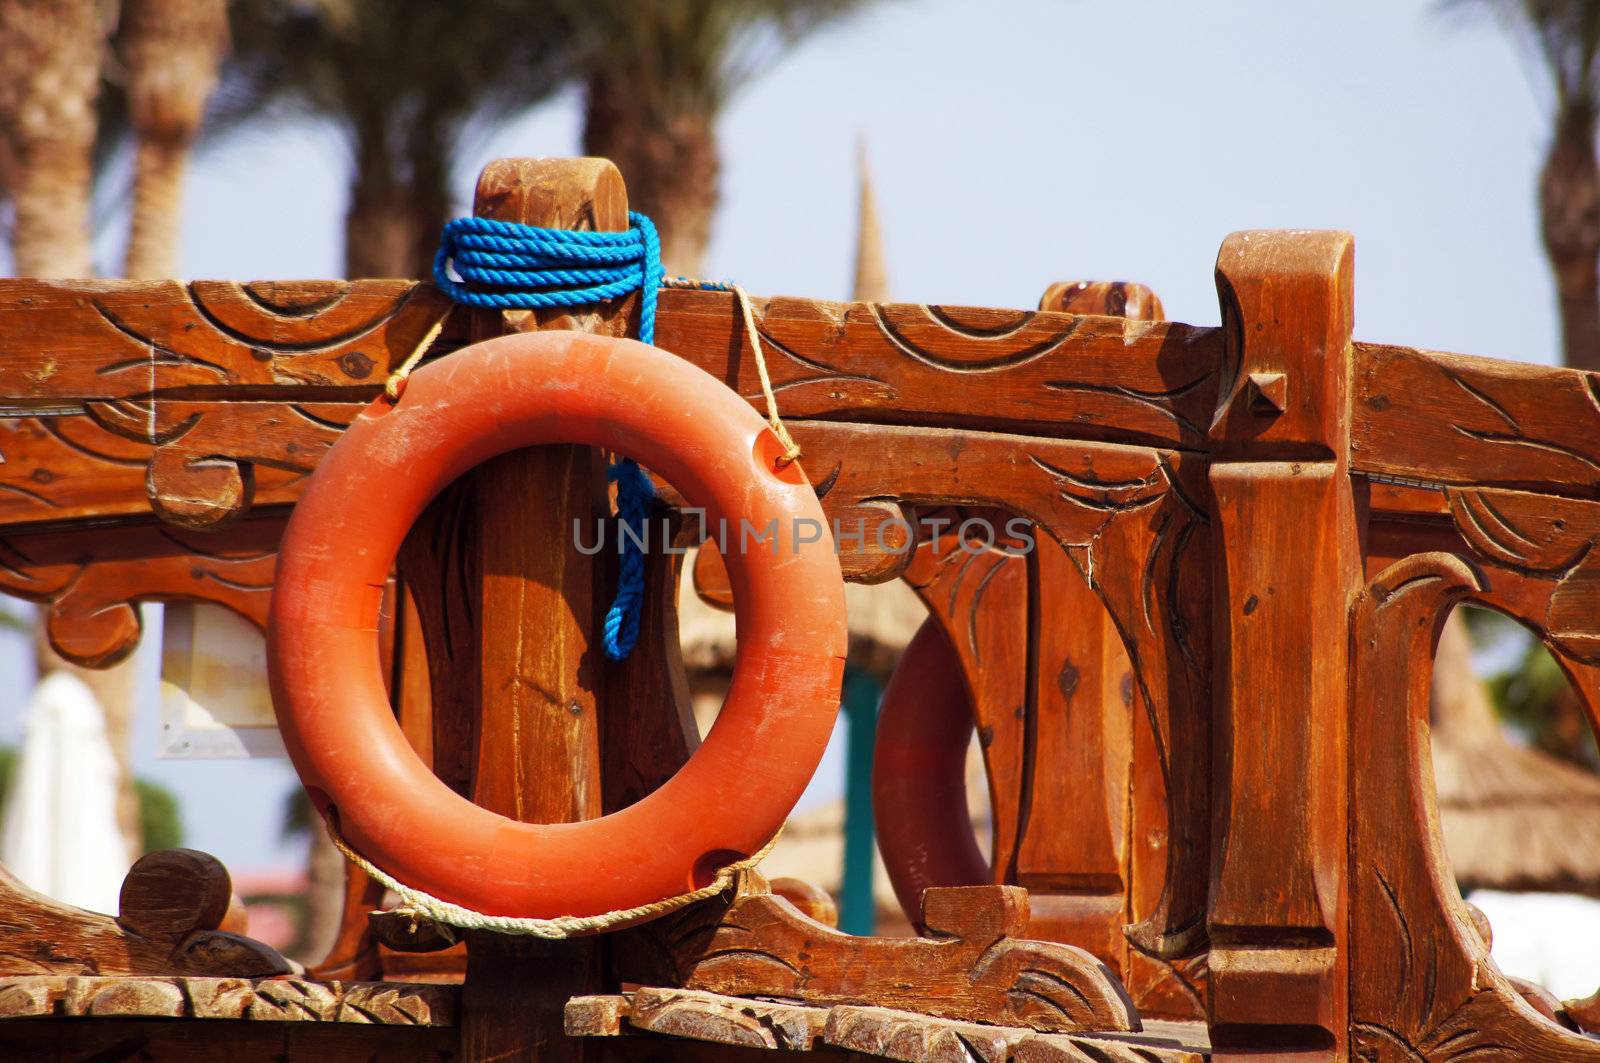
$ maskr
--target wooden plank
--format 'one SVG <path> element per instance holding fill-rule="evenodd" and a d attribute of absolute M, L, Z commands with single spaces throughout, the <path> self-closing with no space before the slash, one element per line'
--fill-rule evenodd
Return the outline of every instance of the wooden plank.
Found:
<path fill-rule="evenodd" d="M 0 520 L 10 523 L 149 511 L 200 526 L 230 519 L 252 503 L 291 501 L 314 461 L 445 307 L 432 286 L 407 282 L 69 282 L 0 280 L 0 408 L 20 418 L 0 425 Z M 756 300 L 758 322 L 785 413 L 795 417 L 918 425 L 938 424 L 1202 450 L 1219 389 L 1221 331 L 1048 310 L 1038 312 L 838 303 L 776 297 Z M 1442 483 L 1481 483 L 1588 497 L 1600 496 L 1600 400 L 1594 374 L 1358 342 L 1350 394 L 1352 471 Z M 758 403 L 754 365 L 730 294 L 663 291 L 657 343 L 703 366 Z M 458 315 L 433 348 L 439 357 L 472 338 L 469 315 Z M 1124 304 L 1149 310 L 1149 300 L 1124 286 Z M 147 479 L 147 501 L 129 488 L 141 475 Z"/>
<path fill-rule="evenodd" d="M 1071 313 L 896 304 L 840 303 L 774 296 L 754 302 L 771 373 L 787 413 L 852 421 L 886 416 L 899 423 L 947 423 L 1023 430 L 1072 423 L 1083 437 L 1191 448 L 1203 446 L 1221 348 L 1219 330 Z M 244 285 L 233 282 L 88 282 L 0 281 L 0 408 L 60 407 L 90 400 L 136 400 L 153 395 L 190 401 L 244 397 L 366 402 L 445 307 L 432 285 L 396 281 L 308 282 Z M 760 397 L 755 365 L 732 293 L 672 290 L 661 293 L 656 344 L 701 365 L 752 399 Z M 471 329 L 456 322 L 434 348 L 437 356 L 472 338 Z M 42 352 L 37 336 L 51 337 Z"/>
<path fill-rule="evenodd" d="M 1507 487 L 1600 498 L 1600 375 L 1575 370 L 1505 362 L 1377 344 L 1356 344 L 1351 417 L 1351 468 L 1356 471 L 1442 483 Z"/>
<path fill-rule="evenodd" d="M 401 363 L 449 303 L 433 286 L 405 281 L 290 281 L 243 283 L 232 281 L 0 281 L 0 404 L 19 407 L 48 406 L 91 399 L 126 399 L 157 394 L 193 399 L 294 392 L 307 399 L 338 389 L 356 389 L 353 398 L 371 397 L 391 369 Z"/>
<path fill-rule="evenodd" d="M 1024 432 L 1065 425 L 1079 438 L 1190 448 L 1201 447 L 1214 400 L 1221 347 L 1219 330 L 1093 315 L 902 304 L 834 303 L 784 297 L 757 299 L 758 325 L 773 382 L 785 416 L 972 427 Z M 664 293 L 657 344 L 699 364 L 748 398 L 759 399 L 759 377 L 730 293 L 676 291 Z"/>

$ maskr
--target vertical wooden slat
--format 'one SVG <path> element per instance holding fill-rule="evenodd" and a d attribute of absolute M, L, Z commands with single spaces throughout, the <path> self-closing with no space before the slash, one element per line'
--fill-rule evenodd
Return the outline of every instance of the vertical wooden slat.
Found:
<path fill-rule="evenodd" d="M 1127 667 L 1120 640 L 1100 600 L 1059 545 L 1042 535 L 1037 548 L 1039 619 L 1034 635 L 1039 662 L 1033 695 L 1037 714 L 1030 814 L 1018 854 L 1015 881 L 1032 892 L 1030 932 L 1089 948 L 1121 977 L 1126 969 L 1127 944 L 1121 929 L 1132 920 L 1126 906 L 1128 772 L 1131 760 L 1131 706 L 1114 691 Z"/>

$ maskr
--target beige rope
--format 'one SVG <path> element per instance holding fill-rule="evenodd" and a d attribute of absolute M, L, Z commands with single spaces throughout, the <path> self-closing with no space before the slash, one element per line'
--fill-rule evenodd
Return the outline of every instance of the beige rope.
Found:
<path fill-rule="evenodd" d="M 438 337 L 454 308 L 452 303 L 424 335 L 420 341 L 399 367 L 394 370 L 385 381 L 384 389 L 387 399 L 392 403 L 398 402 L 403 392 L 405 382 Z"/>
<path fill-rule="evenodd" d="M 588 916 L 566 916 L 544 919 L 487 915 L 443 900 L 403 884 L 363 857 L 348 845 L 331 822 L 325 820 L 328 837 L 345 858 L 397 895 L 401 902 L 391 913 L 409 917 L 414 927 L 421 920 L 468 930 L 487 930 L 509 935 L 531 936 L 549 940 L 559 940 L 618 928 L 668 913 L 723 893 L 734 885 L 739 874 L 756 866 L 772 851 L 782 833 L 782 828 L 754 855 L 720 868 L 711 883 L 696 890 L 631 908 Z"/>
<path fill-rule="evenodd" d="M 780 417 L 750 299 L 746 291 L 737 284 L 727 286 L 736 296 L 752 351 L 766 408 L 769 426 L 785 448 L 777 463 L 780 467 L 790 464 L 801 456 L 802 449 L 789 432 Z M 403 392 L 406 381 L 439 336 L 453 309 L 452 304 L 430 328 L 410 354 L 386 379 L 384 387 L 385 395 L 391 403 L 398 402 Z M 664 283 L 670 287 L 704 288 L 706 283 L 682 278 L 673 278 Z"/>
<path fill-rule="evenodd" d="M 749 296 L 741 286 L 734 284 L 730 286 L 738 301 L 758 372 L 762 392 L 766 403 L 769 425 L 785 448 L 777 463 L 780 467 L 791 463 L 801 456 L 801 447 L 792 437 L 780 418 Z"/>

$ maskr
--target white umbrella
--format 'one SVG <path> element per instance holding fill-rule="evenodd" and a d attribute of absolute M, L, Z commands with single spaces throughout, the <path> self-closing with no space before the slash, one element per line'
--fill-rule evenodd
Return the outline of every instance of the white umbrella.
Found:
<path fill-rule="evenodd" d="M 117 767 L 106 733 L 103 713 L 88 685 L 68 672 L 58 671 L 47 675 L 37 686 L 26 709 L 23 742 L 0 832 L 0 863 L 25 884 L 64 903 L 101 912 L 116 913 L 121 884 L 131 864 L 128 849 L 117 823 Z"/>

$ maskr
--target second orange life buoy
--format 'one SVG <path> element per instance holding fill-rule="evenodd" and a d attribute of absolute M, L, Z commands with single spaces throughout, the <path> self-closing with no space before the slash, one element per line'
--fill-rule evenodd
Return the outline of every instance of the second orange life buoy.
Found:
<path fill-rule="evenodd" d="M 883 862 L 902 909 L 914 925 L 921 926 L 922 892 L 929 887 L 968 886 L 991 882 L 990 870 L 971 828 L 965 776 L 966 757 L 974 726 L 966 679 L 945 633 L 932 618 L 925 620 L 905 650 L 882 696 L 877 726 L 872 780 L 875 828 Z"/>
<path fill-rule="evenodd" d="M 706 884 L 718 868 L 755 852 L 776 832 L 814 772 L 835 724 L 847 637 L 840 570 L 819 504 L 799 465 L 778 462 L 784 448 L 750 405 L 703 370 L 639 342 L 574 332 L 540 332 L 494 338 L 427 365 L 411 376 L 400 403 L 379 399 L 365 409 L 322 460 L 292 515 L 281 545 L 270 616 L 268 672 L 288 752 L 313 799 L 351 847 L 405 885 L 486 915 L 537 918 L 598 915 L 642 906 Z M 634 805 L 591 821 L 556 824 L 521 823 L 472 804 L 435 777 L 410 748 L 393 716 L 380 672 L 376 629 L 380 597 L 404 536 L 436 492 L 470 468 L 512 449 L 559 442 L 588 444 L 637 457 L 737 534 L 744 520 L 760 532 L 775 522 L 777 539 L 726 553 L 737 606 L 738 654 L 726 705 L 704 742 L 675 777 Z M 569 529 L 530 529 L 529 534 L 569 534 Z"/>

